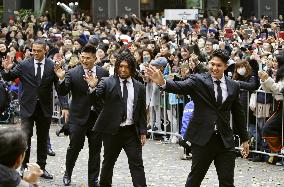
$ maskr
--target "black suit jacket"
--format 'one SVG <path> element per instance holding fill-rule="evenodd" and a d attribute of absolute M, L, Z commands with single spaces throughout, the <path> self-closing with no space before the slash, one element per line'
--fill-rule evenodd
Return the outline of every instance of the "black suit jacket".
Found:
<path fill-rule="evenodd" d="M 234 147 L 233 133 L 239 134 L 242 142 L 248 140 L 248 136 L 246 128 L 245 117 L 242 106 L 239 99 L 239 94 L 240 90 L 238 84 L 229 78 L 225 77 L 227 87 L 228 95 L 227 99 L 223 102 L 221 106 L 218 106 L 216 102 L 212 77 L 208 74 L 196 74 L 191 76 L 187 79 L 183 81 L 179 81 L 175 82 L 170 80 L 166 82 L 165 91 L 175 93 L 177 94 L 190 95 L 195 105 L 192 119 L 190 120 L 188 129 L 186 134 L 189 141 L 195 144 L 202 146 L 208 142 L 215 130 L 214 128 L 216 123 L 218 132 L 221 136 L 225 147 L 229 148 Z M 230 111 L 235 121 L 235 126 L 233 129 L 237 131 L 235 133 L 230 126 Z"/>
<path fill-rule="evenodd" d="M 20 105 L 20 113 L 21 117 L 29 117 L 33 115 L 38 99 L 41 106 L 41 108 L 45 117 L 51 117 L 53 112 L 53 84 L 56 85 L 58 81 L 58 79 L 54 71 L 54 62 L 49 59 L 45 60 L 44 70 L 41 82 L 38 86 L 35 75 L 34 58 L 31 58 L 18 63 L 13 69 L 12 69 L 7 73 L 4 71 L 2 71 L 2 75 L 5 81 L 12 81 L 19 77 L 22 85 L 22 92 L 19 99 Z M 63 108 L 68 108 L 68 101 L 65 97 L 63 102 L 64 104 Z M 59 99 L 63 99 L 60 96 Z"/>
<path fill-rule="evenodd" d="M 64 80 L 61 84 L 58 85 L 58 90 L 59 94 L 63 95 L 67 95 L 71 90 L 72 98 L 72 99 L 70 107 L 70 111 L 69 122 L 73 124 L 83 125 L 86 124 L 87 120 L 88 120 L 91 109 L 92 105 L 93 106 L 96 113 L 97 113 L 98 115 L 101 110 L 102 106 L 102 102 L 99 100 L 92 100 L 90 95 L 89 92 L 89 88 L 86 81 L 83 79 L 83 75 L 85 75 L 84 68 L 80 65 L 74 68 L 70 69 L 67 73 Z M 96 75 L 99 80 L 100 81 L 102 77 L 108 77 L 109 75 L 108 71 L 98 66 L 96 66 Z"/>
<path fill-rule="evenodd" d="M 102 110 L 95 124 L 94 129 L 95 131 L 100 132 L 111 134 L 117 134 L 121 123 L 123 108 L 123 101 L 121 91 L 119 78 L 116 76 L 112 76 L 102 80 L 96 88 L 95 92 L 92 94 L 97 98 L 102 98 L 104 101 L 104 105 Z M 134 94 L 133 117 L 133 121 L 136 128 L 137 134 L 138 135 L 147 133 L 146 120 L 146 114 L 145 97 L 146 97 L 144 85 L 132 78 L 134 89 Z"/>

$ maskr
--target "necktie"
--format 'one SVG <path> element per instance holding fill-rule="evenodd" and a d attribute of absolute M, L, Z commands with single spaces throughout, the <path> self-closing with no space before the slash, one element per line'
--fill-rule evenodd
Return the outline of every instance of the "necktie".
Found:
<path fill-rule="evenodd" d="M 127 115 L 127 101 L 128 95 L 127 82 L 129 81 L 125 80 L 123 82 L 123 109 L 122 122 L 126 121 Z"/>
<path fill-rule="evenodd" d="M 38 84 L 39 85 L 41 81 L 41 63 L 36 63 L 37 65 L 37 69 L 36 80 Z"/>
<path fill-rule="evenodd" d="M 222 90 L 220 85 L 221 81 L 219 79 L 218 81 L 214 81 L 217 85 L 217 104 L 219 107 L 222 103 Z"/>

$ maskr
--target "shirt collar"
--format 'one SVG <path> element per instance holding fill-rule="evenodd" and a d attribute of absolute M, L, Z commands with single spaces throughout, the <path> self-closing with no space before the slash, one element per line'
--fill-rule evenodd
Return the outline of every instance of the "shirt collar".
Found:
<path fill-rule="evenodd" d="M 128 83 L 132 83 L 132 78 L 130 77 L 126 79 Z M 126 80 L 119 77 L 120 83 L 123 83 L 123 81 Z"/>
<path fill-rule="evenodd" d="M 43 66 L 45 63 L 45 56 L 42 61 L 37 61 L 39 60 L 34 59 L 34 64 L 36 64 L 40 62 Z"/>
<path fill-rule="evenodd" d="M 218 80 L 222 82 L 220 83 L 225 83 L 225 78 L 224 73 L 221 79 Z M 214 83 L 214 81 L 217 81 L 217 79 L 211 76 Z"/>
<path fill-rule="evenodd" d="M 96 65 L 94 65 L 91 70 L 92 72 L 96 72 Z M 84 69 L 85 72 L 88 72 L 90 70 L 88 69 Z"/>

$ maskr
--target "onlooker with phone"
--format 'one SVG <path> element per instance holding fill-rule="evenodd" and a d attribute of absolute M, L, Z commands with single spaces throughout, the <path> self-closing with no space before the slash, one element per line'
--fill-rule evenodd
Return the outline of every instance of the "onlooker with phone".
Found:
<path fill-rule="evenodd" d="M 37 164 L 33 163 L 27 163 L 28 167 L 24 173 L 23 180 L 20 175 L 16 169 L 20 167 L 24 159 L 26 150 L 28 145 L 27 142 L 27 137 L 25 133 L 19 128 L 6 128 L 0 130 L 0 150 L 1 148 L 0 157 L 0 187 L 30 187 L 37 186 L 38 179 L 42 174 L 43 172 Z"/>

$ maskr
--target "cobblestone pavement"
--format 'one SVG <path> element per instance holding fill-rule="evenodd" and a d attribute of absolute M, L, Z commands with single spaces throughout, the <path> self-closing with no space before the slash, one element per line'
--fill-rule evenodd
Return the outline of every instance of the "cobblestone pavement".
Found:
<path fill-rule="evenodd" d="M 188 174 L 191 166 L 191 161 L 179 160 L 182 150 L 177 144 L 166 144 L 156 141 L 148 140 L 143 150 L 143 157 L 147 182 L 148 186 L 163 187 L 180 187 L 184 186 Z M 235 187 L 265 187 L 284 186 L 284 167 L 278 166 L 274 166 L 264 163 L 255 163 L 239 158 L 236 161 L 235 176 Z M 46 169 L 55 176 L 53 180 L 48 180 L 40 179 L 39 186 L 50 187 L 63 186 L 62 179 L 64 172 L 65 154 L 69 141 L 68 137 L 64 136 L 57 137 L 55 134 L 56 125 L 52 125 L 50 132 L 52 147 L 56 153 L 56 157 L 48 157 Z M 115 166 L 113 179 L 114 187 L 128 187 L 132 186 L 131 178 L 125 153 L 122 151 Z M 75 166 L 72 178 L 72 187 L 78 187 L 87 186 L 87 165 L 88 155 L 87 140 L 84 148 L 81 152 Z M 218 186 L 218 180 L 214 165 L 212 165 L 209 170 L 201 186 L 204 187 L 211 187 Z M 36 137 L 34 136 L 32 140 L 32 151 L 31 162 L 36 162 Z M 1 127 L 5 127 L 8 125 L 4 125 Z"/>

